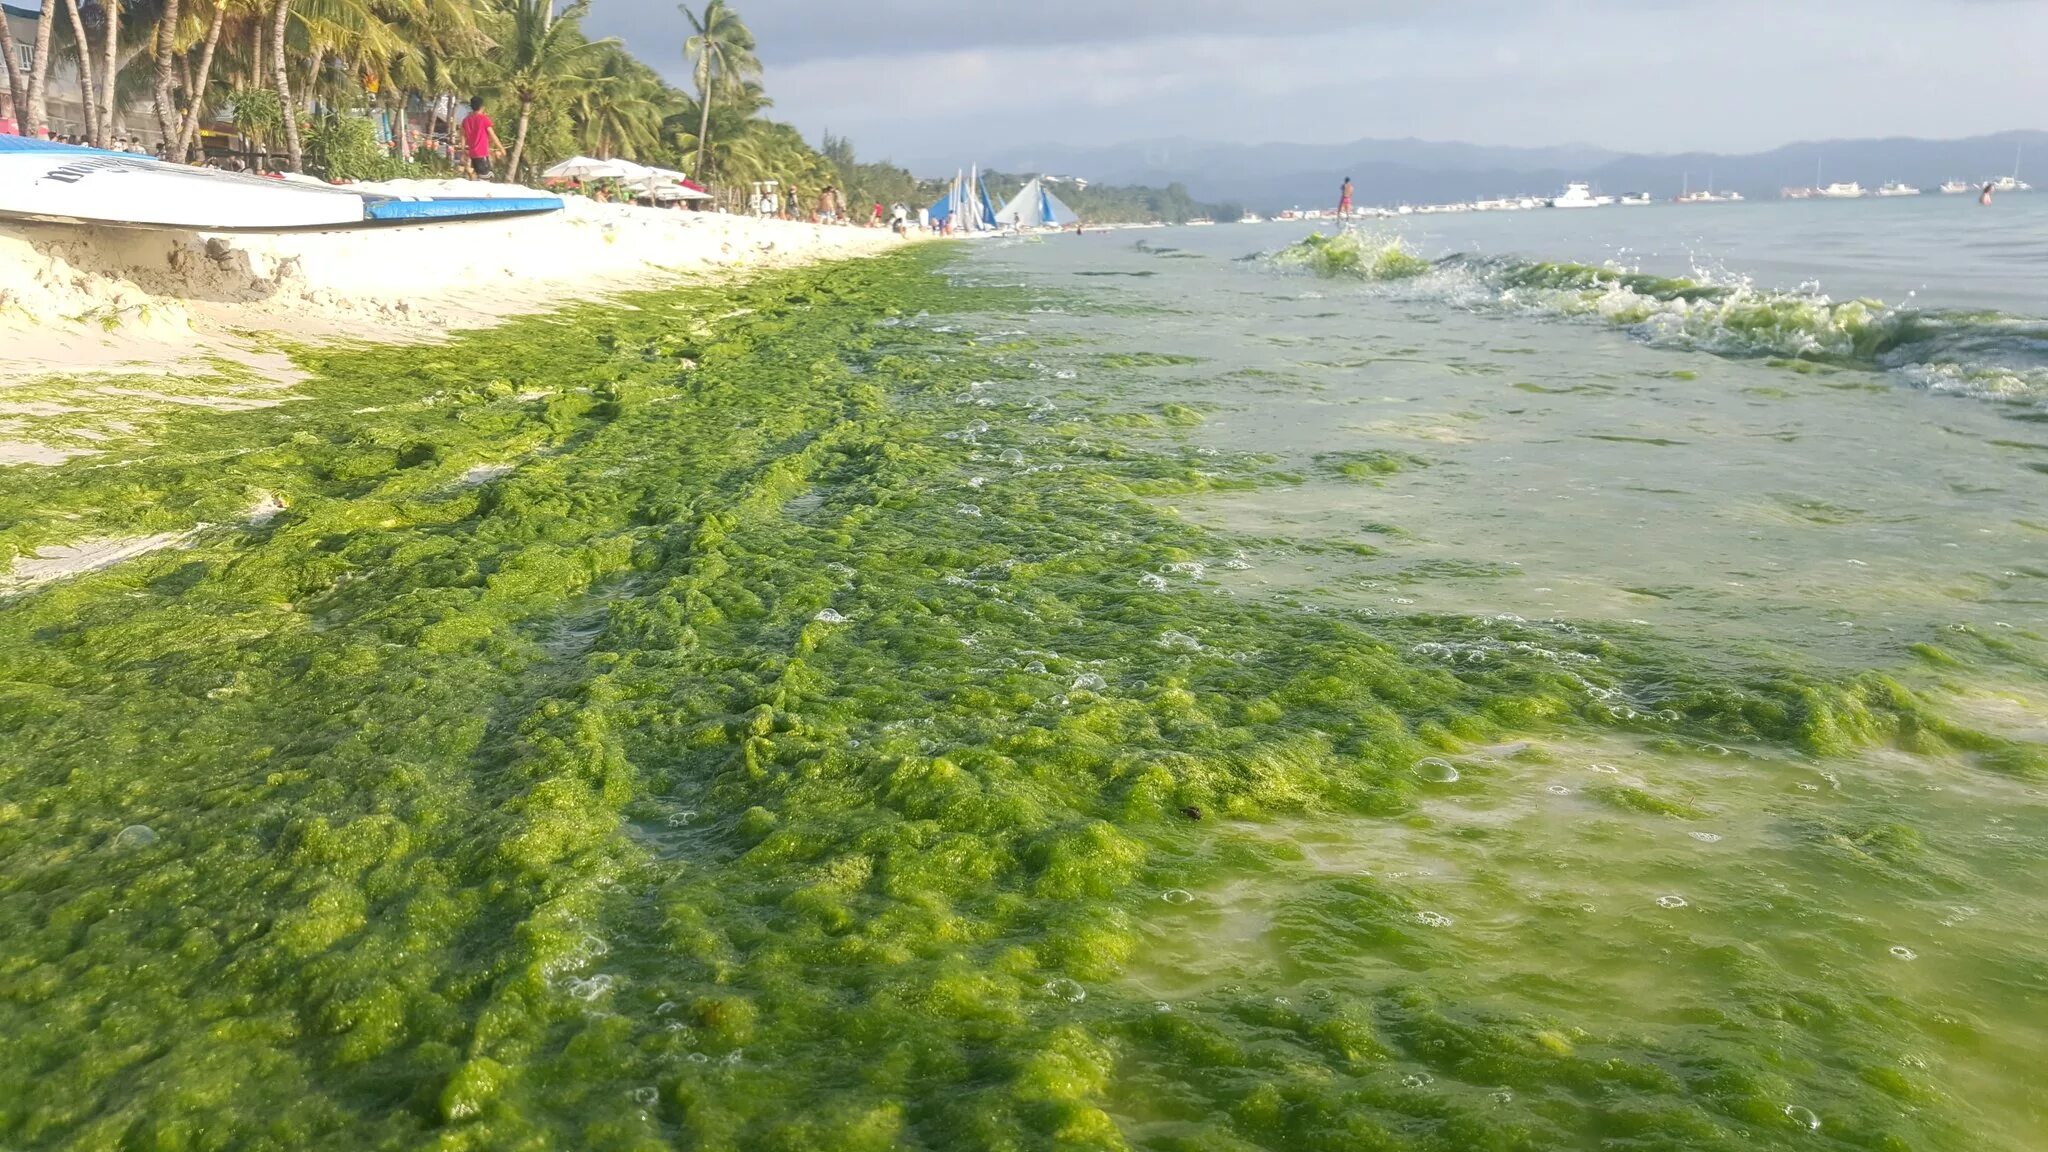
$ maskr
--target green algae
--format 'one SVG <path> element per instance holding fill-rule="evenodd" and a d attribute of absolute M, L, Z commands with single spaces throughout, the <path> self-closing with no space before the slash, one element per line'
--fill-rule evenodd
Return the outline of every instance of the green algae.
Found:
<path fill-rule="evenodd" d="M 1291 974 L 1287 990 L 1222 985 L 1167 1013 L 1119 982 L 1142 959 L 1158 894 L 1275 872 L 1299 853 L 1228 831 L 1225 822 L 1424 820 L 1413 762 L 1537 731 L 1755 743 L 1831 756 L 1878 743 L 1996 758 L 2016 747 L 1946 721 L 1894 680 L 1725 671 L 1639 638 L 1600 638 L 1559 623 L 1421 615 L 1392 622 L 1223 595 L 1201 573 L 1243 546 L 1159 510 L 1154 497 L 1273 483 L 1269 459 L 1202 455 L 1106 406 L 1054 422 L 1025 396 L 1045 384 L 1022 348 L 982 348 L 921 318 L 1019 309 L 1008 294 L 949 286 L 922 254 L 580 309 L 423 349 L 300 350 L 308 381 L 284 410 L 163 414 L 156 451 L 128 445 L 119 464 L 0 474 L 0 529 L 12 548 L 211 522 L 190 546 L 0 602 L 0 1029 L 0 1139 L 35 1147 L 1356 1148 L 1752 1147 L 1813 1138 L 1786 1105 L 1814 1108 L 1831 1148 L 1968 1147 L 1952 1105 L 1895 1068 L 1908 1039 L 1849 990 L 1732 951 L 1714 960 L 1737 1008 L 1702 1035 L 1502 1008 L 1458 973 L 1460 951 L 1397 886 L 1355 874 L 1293 881 L 1272 917 Z M 1819 850 L 1908 870 L 1926 849 L 1880 823 L 1812 830 Z M 245 514 L 259 491 L 285 507 L 259 524 Z M 1910 1117 L 1878 1103 L 1906 1093 L 1930 1101 Z"/>

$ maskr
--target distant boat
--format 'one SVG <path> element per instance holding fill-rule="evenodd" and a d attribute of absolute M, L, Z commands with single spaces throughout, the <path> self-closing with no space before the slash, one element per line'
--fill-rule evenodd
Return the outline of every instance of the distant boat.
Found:
<path fill-rule="evenodd" d="M 1884 198 L 1908 197 L 1922 195 L 1922 189 L 1899 182 L 1891 182 L 1882 185 L 1875 195 Z"/>
<path fill-rule="evenodd" d="M 1569 184 L 1563 194 L 1550 200 L 1550 206 L 1554 208 L 1596 208 L 1612 202 L 1612 198 L 1600 198 L 1593 195 L 1589 184 L 1573 182 Z"/>
<path fill-rule="evenodd" d="M 1206 227 L 1215 225 L 1215 220 L 1208 218 L 1194 218 L 1185 221 L 1185 225 L 1193 227 Z"/>
<path fill-rule="evenodd" d="M 999 225 L 1022 230 L 1062 229 L 1080 224 L 1078 215 L 1051 192 L 1042 178 L 1031 181 L 1008 203 L 993 215 Z"/>
<path fill-rule="evenodd" d="M 1652 204 L 1653 200 L 1650 194 L 1646 192 L 1633 195 L 1626 195 L 1620 198 L 1619 203 L 1628 206 L 1646 206 Z"/>
<path fill-rule="evenodd" d="M 1998 192 L 2017 192 L 2032 191 L 2032 186 L 2018 178 L 2023 154 L 2023 145 L 2018 145 L 2016 149 L 2013 173 L 2009 176 L 2000 178 L 1993 182 L 1993 191 Z"/>
<path fill-rule="evenodd" d="M 1239 224 L 1246 225 L 1252 225 L 1265 223 L 1264 218 L 1255 213 L 1247 212 L 1238 221 Z"/>
<path fill-rule="evenodd" d="M 1949 195 L 1967 194 L 1976 190 L 1976 186 L 1964 181 L 1949 181 L 1939 185 L 1939 190 L 1942 194 Z"/>
<path fill-rule="evenodd" d="M 1781 194 L 1784 199 L 1795 200 L 1804 200 L 1813 198 L 1817 193 L 1816 189 L 1809 187 L 1788 187 L 1781 190 Z"/>
<path fill-rule="evenodd" d="M 1853 182 L 1844 183 L 1836 182 L 1817 189 L 1817 195 L 1823 198 L 1838 199 L 1854 199 L 1863 198 L 1868 194 L 1859 183 Z"/>

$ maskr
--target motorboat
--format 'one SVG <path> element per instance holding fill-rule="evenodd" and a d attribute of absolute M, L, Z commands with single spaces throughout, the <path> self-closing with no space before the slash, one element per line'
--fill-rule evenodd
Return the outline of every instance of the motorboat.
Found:
<path fill-rule="evenodd" d="M 1881 186 L 1876 195 L 1882 198 L 1910 197 L 1922 195 L 1922 189 L 1899 182 L 1890 182 Z"/>
<path fill-rule="evenodd" d="M 1589 184 L 1573 182 L 1569 184 L 1563 194 L 1550 200 L 1549 205 L 1554 208 L 1571 208 L 1576 209 L 1601 207 L 1604 203 L 1612 203 L 1612 198 L 1594 197 Z"/>
<path fill-rule="evenodd" d="M 1968 194 L 1978 189 L 1968 182 L 1952 180 L 1939 185 L 1939 191 L 1946 195 L 1955 195 Z"/>
<path fill-rule="evenodd" d="M 1650 206 L 1654 201 L 1649 193 L 1645 192 L 1632 195 L 1625 195 L 1620 198 L 1619 203 L 1625 206 Z"/>
<path fill-rule="evenodd" d="M 1822 198 L 1837 199 L 1859 199 L 1869 195 L 1858 182 L 1834 182 L 1818 189 L 1816 194 Z"/>

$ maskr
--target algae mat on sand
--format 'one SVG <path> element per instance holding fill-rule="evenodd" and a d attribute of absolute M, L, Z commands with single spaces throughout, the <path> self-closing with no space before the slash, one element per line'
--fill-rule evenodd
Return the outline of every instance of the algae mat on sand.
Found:
<path fill-rule="evenodd" d="M 1062 387 L 1023 338 L 971 334 L 1034 303 L 1021 293 L 958 285 L 925 252 L 529 319 L 433 348 L 305 352 L 297 401 L 261 411 L 164 413 L 140 442 L 53 470 L 0 472 L 0 551 L 213 524 L 178 547 L 0 602 L 0 1146 L 80 1148 L 1107 1149 L 1970 1148 L 1973 1111 L 1921 1056 L 1941 1009 L 1838 959 L 1790 964 L 1747 941 L 1814 910 L 1730 891 L 1711 923 L 1676 893 L 1607 922 L 1560 883 L 1527 893 L 1506 862 L 1551 852 L 1501 798 L 1566 775 L 1588 798 L 1569 835 L 1610 843 L 1705 812 L 1680 766 L 1731 757 L 1766 779 L 1881 744 L 2008 774 L 2038 768 L 2024 750 L 1940 721 L 1895 683 L 1712 674 L 1655 645 L 1511 619 L 1371 619 L 1298 601 L 1229 596 L 1202 575 L 1244 545 L 1177 521 L 1160 497 L 1275 480 L 1269 461 L 1198 454 L 1164 428 Z M 1940 864 L 1892 814 L 1867 808 L 1790 821 L 1775 851 L 1881 894 L 1941 885 Z M 1545 968 L 1588 949 L 1651 955 L 1671 984 L 1640 999 Z M 1442 905 L 1366 857 L 1396 842 L 1436 849 L 1479 893 Z M 1578 778 L 1577 750 L 1600 747 L 1669 767 Z"/>

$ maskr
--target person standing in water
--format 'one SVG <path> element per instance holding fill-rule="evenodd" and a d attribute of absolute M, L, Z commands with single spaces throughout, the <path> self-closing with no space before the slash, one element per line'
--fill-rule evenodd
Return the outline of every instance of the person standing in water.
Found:
<path fill-rule="evenodd" d="M 1993 204 L 1994 183 L 1986 183 L 1983 187 L 1980 197 L 1980 205 L 1989 207 Z"/>
<path fill-rule="evenodd" d="M 1352 215 L 1354 187 L 1352 179 L 1348 175 L 1341 187 L 1338 214 L 1340 218 L 1348 218 Z"/>

